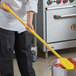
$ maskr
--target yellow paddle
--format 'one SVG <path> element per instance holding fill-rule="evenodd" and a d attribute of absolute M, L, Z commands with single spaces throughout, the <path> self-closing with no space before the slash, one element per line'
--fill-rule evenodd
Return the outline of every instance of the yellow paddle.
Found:
<path fill-rule="evenodd" d="M 0 3 L 3 5 L 8 9 L 10 13 L 22 23 L 25 27 L 29 28 L 33 35 L 39 39 L 48 49 L 49 47 L 49 50 L 53 52 L 60 60 L 60 63 L 67 69 L 74 69 L 74 65 L 66 58 L 61 57 L 58 53 L 49 46 L 39 35 L 35 33 L 36 32 L 32 30 L 26 23 L 21 20 L 21 18 L 19 18 L 8 6 L 4 3 Z"/>

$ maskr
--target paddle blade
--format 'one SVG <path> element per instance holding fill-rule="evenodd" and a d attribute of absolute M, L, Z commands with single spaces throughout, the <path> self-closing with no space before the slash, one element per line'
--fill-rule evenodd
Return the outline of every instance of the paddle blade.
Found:
<path fill-rule="evenodd" d="M 74 69 L 74 65 L 66 58 L 60 58 L 60 63 L 67 69 Z"/>

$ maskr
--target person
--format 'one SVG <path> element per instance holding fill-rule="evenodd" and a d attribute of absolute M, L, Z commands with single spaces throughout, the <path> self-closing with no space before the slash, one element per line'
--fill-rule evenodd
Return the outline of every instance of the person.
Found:
<path fill-rule="evenodd" d="M 31 43 L 32 35 L 30 30 L 28 29 L 30 28 L 25 28 L 25 26 L 24 26 L 14 17 L 13 16 L 8 10 L 6 7 L 1 4 L 0 5 L 0 72 L 1 76 L 14 76 L 13 65 L 13 52 L 15 49 L 15 53 L 18 65 L 21 75 L 22 76 L 35 76 L 35 72 L 32 65 L 32 58 L 31 47 Z M 37 13 L 37 8 L 38 0 L 1 0 L 1 2 L 2 2 L 9 6 L 22 20 L 26 22 L 29 27 L 34 30 L 32 22 L 33 21 L 33 17 L 34 13 Z"/>

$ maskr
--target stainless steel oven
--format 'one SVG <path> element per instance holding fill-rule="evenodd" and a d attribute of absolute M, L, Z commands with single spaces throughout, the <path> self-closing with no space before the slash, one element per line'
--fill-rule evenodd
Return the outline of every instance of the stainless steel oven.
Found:
<path fill-rule="evenodd" d="M 39 12 L 37 16 L 37 33 L 49 44 L 52 48 L 56 50 L 61 49 L 67 48 L 76 47 L 76 33 L 75 29 L 76 23 L 76 1 L 74 0 L 40 0 L 39 3 L 39 10 L 38 10 Z M 39 41 L 38 40 L 38 45 L 39 49 L 43 50 L 45 52 L 49 51 L 48 48 L 47 48 Z"/>

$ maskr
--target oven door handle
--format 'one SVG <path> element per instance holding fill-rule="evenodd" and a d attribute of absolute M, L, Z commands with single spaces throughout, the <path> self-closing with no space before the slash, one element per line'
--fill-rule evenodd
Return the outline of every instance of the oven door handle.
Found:
<path fill-rule="evenodd" d="M 76 14 L 69 14 L 67 15 L 61 15 L 63 16 L 59 15 L 54 15 L 54 19 L 58 19 L 67 18 L 71 18 L 76 17 Z"/>

